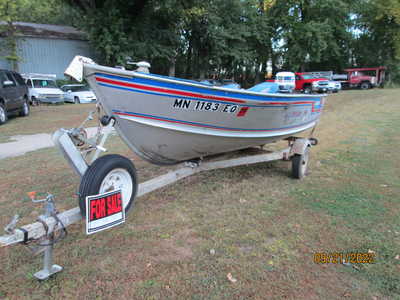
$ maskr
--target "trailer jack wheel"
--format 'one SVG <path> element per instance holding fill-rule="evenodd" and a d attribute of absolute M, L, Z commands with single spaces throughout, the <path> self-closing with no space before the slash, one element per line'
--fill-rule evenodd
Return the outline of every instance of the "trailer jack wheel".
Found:
<path fill-rule="evenodd" d="M 304 151 L 304 153 L 300 155 L 301 154 L 295 154 L 292 158 L 292 176 L 297 179 L 301 179 L 305 177 L 307 172 L 309 159 L 309 147 L 307 147 Z"/>
<path fill-rule="evenodd" d="M 131 207 L 135 199 L 138 187 L 137 181 L 136 170 L 132 162 L 128 159 L 122 156 L 114 154 L 103 156 L 95 160 L 89 167 L 82 178 L 79 189 L 79 205 L 82 216 L 86 216 L 86 197 L 88 196 L 101 194 L 115 190 L 121 189 L 123 205 L 126 214 Z"/>

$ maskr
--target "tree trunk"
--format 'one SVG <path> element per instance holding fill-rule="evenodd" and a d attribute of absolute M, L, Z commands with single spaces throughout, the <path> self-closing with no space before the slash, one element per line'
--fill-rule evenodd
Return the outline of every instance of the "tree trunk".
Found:
<path fill-rule="evenodd" d="M 171 77 L 175 77 L 176 65 L 176 57 L 173 57 L 170 61 L 169 72 L 169 76 Z"/>
<path fill-rule="evenodd" d="M 205 69 L 204 68 L 200 66 L 199 79 L 204 80 L 205 78 Z"/>
<path fill-rule="evenodd" d="M 185 74 L 186 78 L 189 78 L 191 74 L 192 70 L 192 50 L 193 52 L 192 43 L 192 37 L 189 38 L 189 43 L 187 52 L 186 67 Z"/>
<path fill-rule="evenodd" d="M 260 77 L 261 74 L 263 74 L 262 71 L 263 67 L 263 63 L 257 63 L 256 66 L 255 75 L 255 79 L 254 84 L 257 84 L 261 82 L 262 81 Z"/>
<path fill-rule="evenodd" d="M 12 21 L 8 21 L 7 24 L 7 38 L 6 36 L 7 41 L 8 55 L 8 59 L 10 62 L 12 70 L 17 72 L 19 71 L 18 62 L 19 59 L 18 54 L 17 43 L 16 28 L 13 23 Z"/>

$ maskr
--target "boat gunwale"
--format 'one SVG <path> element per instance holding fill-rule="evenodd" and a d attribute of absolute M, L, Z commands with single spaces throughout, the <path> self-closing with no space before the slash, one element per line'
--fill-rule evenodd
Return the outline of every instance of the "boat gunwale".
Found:
<path fill-rule="evenodd" d="M 158 81 L 185 85 L 190 86 L 199 87 L 207 90 L 217 90 L 225 92 L 231 92 L 240 94 L 266 97 L 289 98 L 297 98 L 301 99 L 308 98 L 322 98 L 327 97 L 327 94 L 312 95 L 312 94 L 303 95 L 301 94 L 291 94 L 269 93 L 264 93 L 251 91 L 244 89 L 232 89 L 215 86 L 209 86 L 201 83 L 189 82 L 184 79 L 159 77 L 161 75 L 153 74 L 149 74 L 133 71 L 126 70 L 94 64 L 83 64 L 85 72 L 85 77 L 95 75 L 96 71 L 101 71 L 110 75 L 136 77 Z M 264 100 L 247 99 L 245 101 L 262 101 Z M 92 72 L 88 72 L 87 73 L 88 69 L 92 69 Z"/>

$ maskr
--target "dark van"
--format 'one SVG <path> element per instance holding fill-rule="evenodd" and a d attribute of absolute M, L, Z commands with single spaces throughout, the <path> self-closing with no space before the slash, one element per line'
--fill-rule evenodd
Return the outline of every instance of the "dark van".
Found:
<path fill-rule="evenodd" d="M 2 70 L 0 68 L 0 125 L 5 123 L 8 119 L 8 114 L 13 113 L 19 113 L 20 116 L 25 116 L 29 115 L 30 110 L 28 100 L 28 89 L 21 75 L 14 71 Z"/>

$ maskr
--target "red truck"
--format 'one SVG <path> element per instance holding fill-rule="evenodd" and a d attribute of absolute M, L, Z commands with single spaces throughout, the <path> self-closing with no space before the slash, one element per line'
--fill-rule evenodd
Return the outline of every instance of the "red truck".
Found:
<path fill-rule="evenodd" d="M 329 88 L 329 82 L 327 79 L 323 78 L 318 78 L 311 74 L 305 73 L 295 73 L 296 78 L 295 86 L 295 90 L 305 92 L 303 93 L 322 92 L 327 92 Z"/>
<path fill-rule="evenodd" d="M 375 68 L 361 68 L 345 69 L 345 72 L 347 72 L 347 80 L 341 81 L 342 86 L 346 88 L 356 88 L 367 89 L 382 85 L 384 81 L 386 67 L 377 67 Z M 373 72 L 375 76 L 371 76 Z M 367 71 L 370 75 L 366 74 Z"/>
<path fill-rule="evenodd" d="M 329 89 L 329 82 L 330 81 L 325 78 L 319 78 L 315 75 L 310 73 L 295 73 L 295 91 L 299 92 L 303 92 L 307 94 L 309 94 L 313 92 L 327 92 Z M 267 82 L 276 82 L 275 79 L 268 79 Z"/>

